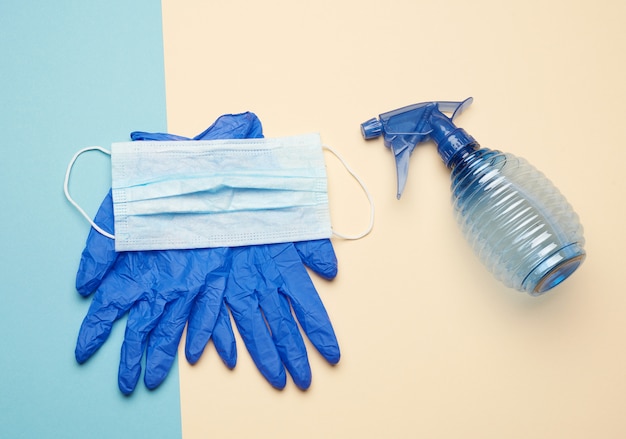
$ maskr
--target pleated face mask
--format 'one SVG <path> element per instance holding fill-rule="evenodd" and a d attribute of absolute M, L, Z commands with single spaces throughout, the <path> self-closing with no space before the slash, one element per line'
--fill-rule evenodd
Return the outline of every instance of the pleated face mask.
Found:
<path fill-rule="evenodd" d="M 116 251 L 187 249 L 304 241 L 332 237 L 329 209 L 327 179 L 321 140 L 319 134 L 307 134 L 293 137 L 199 141 L 147 141 L 115 143 L 111 147 L 112 187 Z M 66 194 L 71 202 L 76 205 L 67 192 L 67 182 L 72 164 L 83 149 L 74 157 L 66 175 Z"/>

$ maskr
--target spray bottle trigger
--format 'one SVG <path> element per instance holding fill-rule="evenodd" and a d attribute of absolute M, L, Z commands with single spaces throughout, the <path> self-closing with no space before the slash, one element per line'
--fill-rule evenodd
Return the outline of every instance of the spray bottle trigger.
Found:
<path fill-rule="evenodd" d="M 439 111 L 442 116 L 451 121 L 460 114 L 473 102 L 471 97 L 463 101 L 440 101 L 424 102 L 403 107 L 379 115 L 379 118 L 373 118 L 361 124 L 362 135 L 366 139 L 371 139 L 383 136 L 385 145 L 393 151 L 396 164 L 398 190 L 396 198 L 400 198 L 407 180 L 410 156 L 417 145 L 428 140 L 433 137 L 433 127 L 431 123 L 433 112 Z M 451 117 L 445 116 L 441 112 L 453 113 Z"/>
<path fill-rule="evenodd" d="M 450 118 L 452 121 L 471 105 L 473 101 L 473 97 L 469 97 L 463 101 L 459 102 L 445 101 L 439 101 L 435 102 L 441 112 L 448 112 L 453 113 Z"/>

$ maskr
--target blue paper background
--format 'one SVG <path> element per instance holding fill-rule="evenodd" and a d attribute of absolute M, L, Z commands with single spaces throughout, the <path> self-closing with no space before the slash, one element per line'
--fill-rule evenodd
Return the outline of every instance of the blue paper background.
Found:
<path fill-rule="evenodd" d="M 178 367 L 157 391 L 149 393 L 141 383 L 134 395 L 126 399 L 117 388 L 117 368 L 124 323 L 118 322 L 107 344 L 82 367 L 73 359 L 76 334 L 91 300 L 80 298 L 74 287 L 74 277 L 89 226 L 65 200 L 62 189 L 65 168 L 72 155 L 81 147 L 97 144 L 107 147 L 114 141 L 127 140 L 131 130 L 166 131 L 166 122 L 161 11 L 161 1 L 17 1 L 0 3 L 0 147 L 1 234 L 0 277 L 0 438 L 88 437 L 93 438 L 137 437 L 170 438 L 181 437 Z M 71 185 L 73 195 L 90 214 L 94 214 L 109 185 L 110 159 L 94 152 L 78 161 Z"/>

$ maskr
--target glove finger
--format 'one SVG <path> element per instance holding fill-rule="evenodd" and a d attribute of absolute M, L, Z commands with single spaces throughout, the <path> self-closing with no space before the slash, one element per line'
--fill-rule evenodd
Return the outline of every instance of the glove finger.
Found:
<path fill-rule="evenodd" d="M 256 298 L 252 295 L 236 288 L 230 281 L 227 290 L 226 299 L 242 339 L 255 364 L 264 377 L 276 388 L 283 389 L 286 384 L 286 375 L 281 359 L 267 327 Z"/>
<path fill-rule="evenodd" d="M 237 327 L 246 347 L 257 367 L 264 376 L 275 388 L 282 389 L 286 384 L 286 374 L 281 360 L 258 303 L 255 293 L 257 286 L 262 279 L 256 264 L 261 246 L 233 248 L 230 272 L 225 293 L 225 298 Z"/>
<path fill-rule="evenodd" d="M 132 141 L 166 141 L 170 140 L 177 141 L 192 140 L 187 137 L 180 136 L 172 134 L 164 133 L 154 133 L 139 131 L 133 131 L 130 135 Z"/>
<path fill-rule="evenodd" d="M 332 364 L 336 364 L 340 358 L 340 351 L 336 336 L 326 310 L 309 276 L 293 246 L 288 245 L 273 245 L 268 247 L 284 283 L 281 292 L 289 297 L 291 305 L 302 328 L 311 342 L 327 361 Z"/>
<path fill-rule="evenodd" d="M 103 235 L 91 227 L 81 258 L 76 278 L 76 288 L 81 295 L 86 296 L 90 294 L 96 290 L 104 278 L 113 266 L 118 256 L 115 250 L 115 241 Z M 109 233 L 113 233 L 114 227 L 113 204 L 111 191 L 109 191 L 102 202 L 94 220 L 96 224 Z"/>
<path fill-rule="evenodd" d="M 193 140 L 225 139 L 234 138 L 258 138 L 263 137 L 262 132 L 262 126 L 260 121 L 254 113 L 247 112 L 239 114 L 228 114 L 220 117 L 208 128 L 203 132 L 194 137 Z M 172 134 L 164 133 L 154 133 L 139 131 L 133 131 L 130 136 L 133 141 L 166 141 L 171 140 L 175 141 L 190 140 L 189 138 Z"/>
<path fill-rule="evenodd" d="M 337 273 L 337 259 L 330 239 L 320 239 L 322 240 L 303 241 L 294 243 L 295 248 L 304 264 L 318 274 L 326 279 L 332 279 L 336 277 Z"/>
<path fill-rule="evenodd" d="M 279 294 L 275 289 L 262 294 L 259 302 L 267 323 L 270 328 L 274 342 L 282 360 L 297 386 L 301 389 L 307 389 L 311 383 L 311 371 L 305 345 L 296 322 L 294 321 L 288 301 L 285 297 Z"/>
<path fill-rule="evenodd" d="M 224 285 L 224 278 L 226 270 L 223 266 L 227 249 L 221 248 L 184 251 L 175 250 L 158 252 L 151 266 L 160 268 L 156 274 L 157 278 L 150 276 L 151 280 L 160 288 L 157 303 L 163 303 L 163 309 L 158 305 L 155 310 L 160 314 L 152 314 L 156 319 L 154 329 L 146 325 L 146 330 L 151 331 L 149 338 L 146 356 L 146 371 L 144 377 L 144 382 L 148 388 L 153 389 L 159 385 L 167 376 L 175 358 L 184 328 L 190 316 L 192 307 L 199 293 L 205 288 L 207 276 L 205 269 L 210 273 L 215 273 L 220 267 L 222 275 L 212 275 L 220 285 Z"/>
<path fill-rule="evenodd" d="M 238 139 L 249 138 L 263 138 L 261 122 L 255 114 L 250 112 L 246 112 L 239 114 L 229 114 L 220 116 L 208 129 L 194 137 L 194 140 L 221 139 L 227 139 L 234 138 Z"/>
<path fill-rule="evenodd" d="M 207 284 L 204 290 L 198 295 L 190 313 L 185 346 L 185 354 L 189 363 L 194 364 L 198 361 L 211 337 L 215 327 L 218 316 L 223 305 L 225 284 L 227 274 L 223 272 L 212 274 L 207 277 Z"/>
<path fill-rule="evenodd" d="M 83 363 L 94 354 L 107 339 L 111 331 L 113 323 L 127 312 L 135 301 L 143 294 L 144 290 L 133 278 L 121 271 L 111 273 L 102 283 L 95 295 L 79 330 L 75 352 L 76 359 L 79 363 Z"/>
<path fill-rule="evenodd" d="M 195 294 L 186 294 L 167 305 L 164 312 L 150 335 L 147 348 L 146 359 L 146 370 L 144 376 L 145 385 L 150 389 L 154 389 L 163 382 L 168 375 L 177 354 L 179 344 L 194 300 Z"/>
<path fill-rule="evenodd" d="M 141 360 L 146 347 L 148 337 L 153 328 L 155 327 L 163 313 L 165 303 L 161 301 L 157 302 L 144 299 L 135 303 L 131 309 L 129 315 L 121 351 L 121 356 L 119 368 L 118 381 L 119 387 L 122 392 L 127 395 L 133 392 L 138 382 L 141 372 Z"/>
<path fill-rule="evenodd" d="M 216 323 L 213 332 L 213 342 L 219 355 L 228 368 L 232 369 L 235 367 L 237 360 L 237 352 L 235 338 L 226 304 L 222 302 Z"/>

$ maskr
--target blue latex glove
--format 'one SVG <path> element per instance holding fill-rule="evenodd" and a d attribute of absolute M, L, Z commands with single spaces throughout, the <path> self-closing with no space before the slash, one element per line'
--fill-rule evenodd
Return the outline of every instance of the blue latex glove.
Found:
<path fill-rule="evenodd" d="M 336 364 L 340 357 L 339 348 L 326 311 L 303 265 L 303 261 L 323 277 L 331 278 L 336 275 L 336 260 L 329 239 L 292 244 L 277 244 L 237 248 L 233 249 L 231 272 L 226 289 L 226 301 L 232 313 L 240 334 L 257 366 L 276 388 L 284 388 L 286 380 L 282 363 L 284 363 L 297 386 L 303 389 L 309 388 L 311 381 L 311 373 L 306 351 L 300 332 L 291 314 L 290 304 L 304 331 L 315 346 L 331 364 Z M 317 256 L 320 260 L 313 261 Z M 272 335 L 267 330 L 268 325 Z"/>
<path fill-rule="evenodd" d="M 282 388 L 286 382 L 283 363 L 299 387 L 306 388 L 310 385 L 311 375 L 305 347 L 289 307 L 290 301 L 302 327 L 312 342 L 327 360 L 334 364 L 339 360 L 339 348 L 327 314 L 303 264 L 326 278 L 336 276 L 336 258 L 329 240 L 235 248 L 115 253 L 114 242 L 91 229 L 77 276 L 77 289 L 84 296 L 96 291 L 91 307 L 81 327 L 76 348 L 76 358 L 82 364 L 106 341 L 114 322 L 129 310 L 129 316 L 121 356 L 119 375 L 120 389 L 127 394 L 133 391 L 139 379 L 142 354 L 146 351 L 145 383 L 150 389 L 158 386 L 166 377 L 174 360 L 185 323 L 189 320 L 185 355 L 192 364 L 197 361 L 211 337 L 218 352 L 228 367 L 234 367 L 236 360 L 235 341 L 226 304 L 230 307 L 245 344 L 260 371 L 275 387 Z M 223 116 L 195 139 L 263 137 L 260 122 L 251 112 L 238 115 Z M 96 223 L 109 232 L 113 231 L 113 207 L 110 192 L 103 202 L 95 218 Z M 135 132 L 132 140 L 189 140 L 179 136 Z"/>
<path fill-rule="evenodd" d="M 274 387 L 281 389 L 286 385 L 285 365 L 298 388 L 305 389 L 311 385 L 311 373 L 306 349 L 298 327 L 291 313 L 292 307 L 300 324 L 310 341 L 329 363 L 336 364 L 340 358 L 340 350 L 330 320 L 306 269 L 305 265 L 324 278 L 333 279 L 337 272 L 337 263 L 330 239 L 294 243 L 263 245 L 231 248 L 231 268 L 223 298 L 214 291 L 207 295 L 200 293 L 190 317 L 185 351 L 188 361 L 193 364 L 198 360 L 210 338 L 215 312 L 225 300 L 245 344 L 258 369 Z M 227 331 L 217 332 L 217 326 L 212 335 L 215 344 L 226 344 L 218 341 Z"/>

